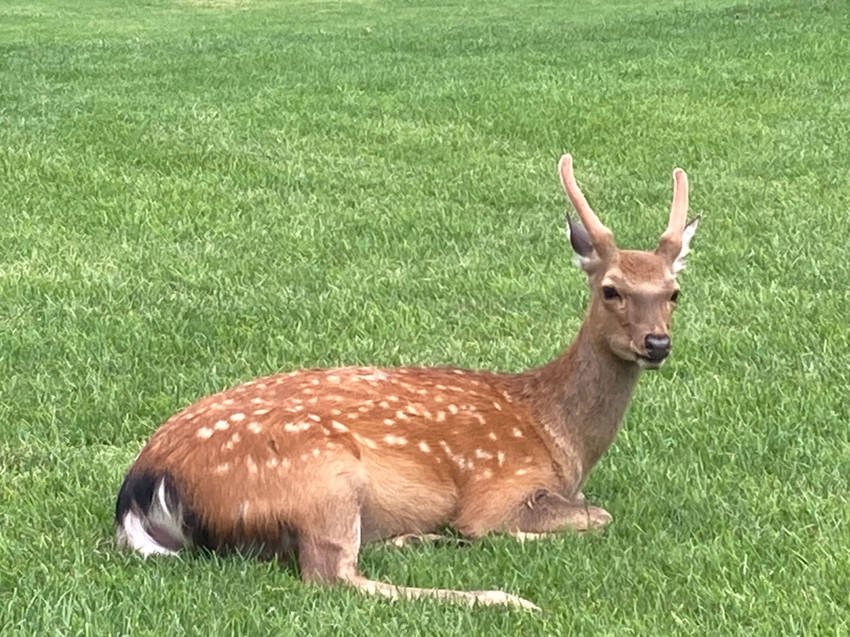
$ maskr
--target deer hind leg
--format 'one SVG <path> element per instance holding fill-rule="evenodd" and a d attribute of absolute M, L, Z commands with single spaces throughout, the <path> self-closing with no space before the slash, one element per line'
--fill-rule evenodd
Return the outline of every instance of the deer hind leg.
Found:
<path fill-rule="evenodd" d="M 556 493 L 541 489 L 529 496 L 518 508 L 508 526 L 510 534 L 522 541 L 542 539 L 550 536 L 555 532 L 567 529 L 582 532 L 590 530 L 600 530 L 612 521 L 612 516 L 604 509 L 586 504 L 584 498 L 569 500 Z"/>
<path fill-rule="evenodd" d="M 298 540 L 299 562 L 303 580 L 330 583 L 339 582 L 349 585 L 364 593 L 378 595 L 394 600 L 401 599 L 419 599 L 428 598 L 468 604 L 503 605 L 526 609 L 540 610 L 534 604 L 522 598 L 499 591 L 462 591 L 432 588 L 420 588 L 394 585 L 366 578 L 356 569 L 361 537 L 361 520 L 356 498 L 351 497 L 342 507 L 339 500 L 328 504 L 310 527 L 301 531 Z"/>

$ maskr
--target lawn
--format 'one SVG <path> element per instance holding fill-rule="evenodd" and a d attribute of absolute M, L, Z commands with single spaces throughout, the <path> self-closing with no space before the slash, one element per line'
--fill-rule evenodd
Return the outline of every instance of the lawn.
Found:
<path fill-rule="evenodd" d="M 419 635 L 754 635 L 844 635 L 850 633 L 850 260 L 847 252 L 850 206 L 850 5 L 843 0 L 775 1 L 401 2 L 277 2 L 242 0 L 5 0 L 0 12 L 0 634 L 11 635 Z M 394 604 L 348 591 L 303 586 L 293 565 L 200 555 L 148 561 L 117 551 L 112 540 L 114 499 L 124 472 L 159 422 L 204 395 L 260 375 L 303 366 L 437 364 L 515 371 L 544 363 L 566 348 L 581 322 L 588 293 L 562 232 L 565 201 L 556 176 L 556 159 L 567 150 L 575 155 L 577 176 L 590 202 L 624 247 L 651 248 L 666 225 L 672 167 L 681 165 L 691 176 L 691 211 L 703 218 L 682 283 L 671 362 L 641 379 L 620 436 L 591 476 L 585 493 L 615 517 L 604 534 L 524 544 L 494 536 L 468 546 L 366 547 L 359 560 L 366 575 L 396 584 L 506 590 L 537 602 L 540 614 L 416 601 Z"/>

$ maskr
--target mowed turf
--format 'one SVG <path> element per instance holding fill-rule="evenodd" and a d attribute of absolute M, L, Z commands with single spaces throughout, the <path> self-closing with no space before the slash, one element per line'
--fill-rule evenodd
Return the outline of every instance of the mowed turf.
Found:
<path fill-rule="evenodd" d="M 850 359 L 848 233 L 850 229 L 850 6 L 842 0 L 807 2 L 466 2 L 36 1 L 12 0 L 0 4 L 0 634 L 7 635 L 329 634 L 840 635 L 850 632 Z M 117 551 L 112 540 L 114 499 L 124 471 L 159 423 L 204 394 L 262 375 L 304 366 L 435 364 L 516 371 L 545 362 L 566 348 L 581 322 L 588 293 L 563 234 L 564 201 L 554 166 L 565 151 L 574 153 L 579 183 L 622 247 L 651 248 L 666 224 L 674 165 L 690 172 L 692 213 L 702 215 L 677 312 L 672 361 L 641 379 L 621 433 L 586 485 L 587 496 L 615 516 L 605 534 L 524 544 L 494 536 L 468 546 L 366 547 L 359 562 L 369 576 L 398 584 L 466 589 L 501 588 L 537 602 L 541 614 L 420 602 L 393 604 L 345 590 L 303 586 L 293 565 L 202 555 L 146 560 Z"/>

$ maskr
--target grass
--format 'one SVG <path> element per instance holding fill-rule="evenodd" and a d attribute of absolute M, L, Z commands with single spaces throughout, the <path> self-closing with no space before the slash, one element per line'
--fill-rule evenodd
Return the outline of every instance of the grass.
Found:
<path fill-rule="evenodd" d="M 517 2 L 269 2 L 241 0 L 61 1 L 12 0 L 0 6 L 0 222 L 0 628 L 3 635 L 496 634 L 848 634 L 850 628 L 850 466 L 847 224 L 850 116 L 850 6 L 839 0 L 787 1 Z M 304 587 L 291 565 L 201 556 L 144 562 L 115 550 L 111 538 L 114 499 L 122 474 L 156 426 L 186 403 L 242 380 L 299 366 L 434 364 L 516 370 L 547 361 L 567 345 L 580 323 L 587 292 L 562 234 L 563 203 L 554 162 L 567 149 L 575 155 L 579 182 L 622 246 L 650 248 L 666 222 L 672 166 L 686 167 L 692 182 L 691 209 L 704 217 L 683 282 L 672 363 L 642 379 L 620 436 L 592 475 L 586 493 L 616 517 L 606 534 L 522 545 L 497 536 L 468 547 L 365 548 L 360 565 L 371 576 L 398 584 L 507 589 L 543 606 L 541 614 L 425 603 L 390 604 L 345 590 Z"/>

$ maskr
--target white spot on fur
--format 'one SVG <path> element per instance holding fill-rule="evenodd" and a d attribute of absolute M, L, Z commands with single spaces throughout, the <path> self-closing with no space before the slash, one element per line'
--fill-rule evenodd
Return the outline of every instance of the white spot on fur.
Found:
<path fill-rule="evenodd" d="M 270 409 L 265 408 L 263 409 L 259 409 L 254 411 L 253 414 L 259 416 L 264 415 L 270 412 Z"/>
<path fill-rule="evenodd" d="M 418 444 L 419 449 L 423 452 L 426 453 L 430 453 L 430 446 L 424 441 L 420 441 Z"/>
<path fill-rule="evenodd" d="M 339 383 L 341 380 L 339 376 L 334 374 L 332 374 L 327 376 L 327 380 L 330 382 L 335 383 Z"/>
<path fill-rule="evenodd" d="M 277 467 L 280 461 L 277 457 L 272 457 L 268 459 L 267 459 L 265 464 L 267 468 L 273 469 L 273 468 Z"/>
<path fill-rule="evenodd" d="M 304 432 L 310 429 L 312 425 L 308 422 L 304 421 L 301 421 L 296 423 L 288 423 L 284 426 L 284 430 L 291 433 L 295 433 Z"/>
<path fill-rule="evenodd" d="M 357 442 L 371 449 L 376 449 L 377 445 L 374 441 L 369 438 L 361 436 L 355 433 L 351 434 Z"/>
<path fill-rule="evenodd" d="M 397 419 L 404 420 L 408 419 L 408 416 L 402 411 L 395 411 L 395 416 Z"/>
<path fill-rule="evenodd" d="M 521 430 L 515 427 L 512 430 L 512 435 L 517 438 L 522 438 L 523 434 Z"/>
<path fill-rule="evenodd" d="M 390 407 L 390 405 L 388 401 L 384 400 L 379 403 L 379 406 L 385 409 L 389 409 Z"/>
<path fill-rule="evenodd" d="M 394 425 L 395 423 L 395 421 L 393 419 L 387 418 L 383 421 L 385 425 L 390 426 Z"/>
<path fill-rule="evenodd" d="M 407 440 L 405 437 L 392 435 L 391 434 L 384 436 L 384 440 L 388 445 L 395 446 L 403 446 L 407 444 Z"/>
<path fill-rule="evenodd" d="M 329 413 L 334 416 L 338 416 L 342 414 L 341 410 L 334 408 L 335 409 L 331 409 Z"/>
<path fill-rule="evenodd" d="M 245 460 L 245 464 L 247 469 L 250 474 L 255 475 L 258 473 L 258 466 L 254 460 L 251 456 L 246 456 Z"/>
<path fill-rule="evenodd" d="M 214 473 L 221 475 L 226 473 L 230 471 L 230 463 L 226 462 L 225 463 L 221 463 L 216 466 L 214 470 Z"/>
<path fill-rule="evenodd" d="M 496 401 L 493 401 L 492 404 L 494 408 L 500 411 L 502 410 L 502 408 L 501 404 Z"/>
<path fill-rule="evenodd" d="M 368 382 L 386 381 L 388 377 L 386 373 L 380 370 L 376 369 L 370 373 L 364 374 L 360 374 L 359 378 Z"/>
<path fill-rule="evenodd" d="M 459 411 L 458 407 L 454 404 L 448 404 L 447 408 L 451 414 L 457 414 Z"/>
<path fill-rule="evenodd" d="M 332 428 L 336 430 L 344 433 L 349 431 L 349 428 L 347 427 L 343 424 L 333 419 L 331 424 Z"/>
<path fill-rule="evenodd" d="M 491 440 L 495 441 L 498 439 L 496 434 L 495 433 L 491 431 L 490 433 L 489 431 L 488 438 Z"/>
<path fill-rule="evenodd" d="M 224 420 L 220 420 L 215 423 L 214 428 L 216 430 L 223 431 L 228 429 L 229 428 L 229 424 L 225 421 Z"/>
<path fill-rule="evenodd" d="M 482 449 L 476 449 L 475 452 L 475 457 L 479 459 L 490 459 L 494 458 L 492 454 Z"/>
<path fill-rule="evenodd" d="M 321 417 L 319 415 L 315 414 L 308 414 L 307 417 L 315 422 L 319 422 L 321 421 Z"/>
<path fill-rule="evenodd" d="M 493 474 L 492 470 L 486 468 L 483 472 L 483 478 L 487 479 L 492 478 Z"/>
<path fill-rule="evenodd" d="M 241 441 L 241 436 L 239 432 L 234 432 L 231 436 L 227 443 L 224 444 L 222 448 L 226 450 L 232 450 L 235 446 L 237 444 Z"/>
<path fill-rule="evenodd" d="M 524 475 L 528 473 L 528 470 L 526 469 L 518 469 L 515 473 L 515 475 L 520 476 Z"/>
<path fill-rule="evenodd" d="M 318 457 L 320 453 L 320 451 L 318 448 L 314 448 L 311 453 L 314 457 Z"/>
<path fill-rule="evenodd" d="M 444 411 L 438 411 L 436 415 L 436 421 L 439 422 L 443 422 L 445 419 L 446 415 Z"/>
<path fill-rule="evenodd" d="M 503 451 L 498 451 L 497 454 L 498 465 L 501 466 L 503 465 L 505 459 L 505 455 Z"/>
<path fill-rule="evenodd" d="M 198 429 L 196 433 L 197 438 L 206 439 L 210 438 L 213 434 L 213 429 L 207 427 L 203 427 Z"/>

